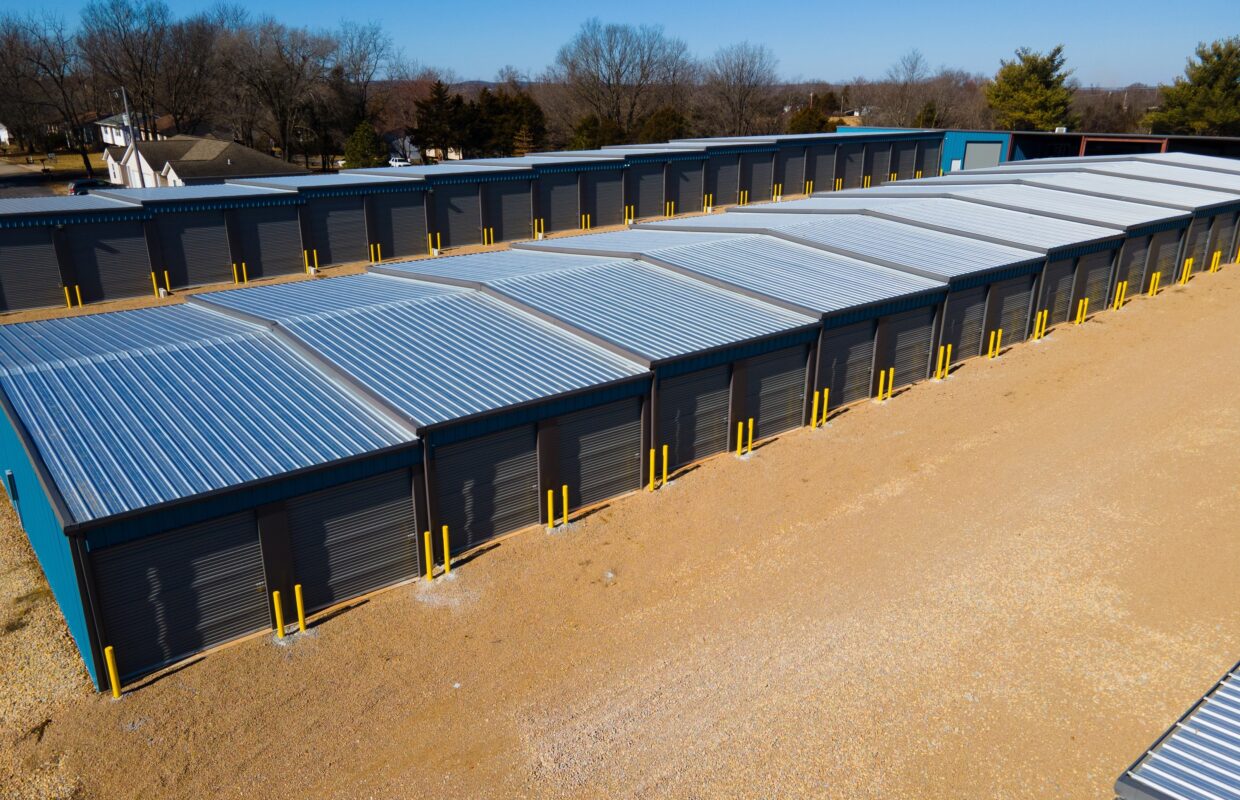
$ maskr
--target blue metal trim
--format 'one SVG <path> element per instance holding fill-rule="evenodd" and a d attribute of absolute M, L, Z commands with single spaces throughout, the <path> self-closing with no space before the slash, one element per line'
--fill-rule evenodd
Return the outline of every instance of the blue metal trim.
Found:
<path fill-rule="evenodd" d="M 814 341 L 819 335 L 819 324 L 803 330 L 708 352 L 701 354 L 657 364 L 653 369 L 660 378 L 668 378 L 720 365 Z"/>
<path fill-rule="evenodd" d="M 1187 219 L 1185 220 L 1176 220 L 1164 221 L 1135 228 L 1128 231 L 1129 237 L 1136 237 L 1156 234 L 1162 232 L 1174 230 L 1182 230 L 1188 227 L 1191 221 Z"/>
<path fill-rule="evenodd" d="M 55 226 L 81 224 L 131 222 L 140 222 L 152 219 L 151 211 L 141 210 L 134 211 L 110 212 L 77 214 L 70 216 L 46 215 L 34 215 L 5 219 L 0 219 L 0 229 Z"/>
<path fill-rule="evenodd" d="M 313 199 L 327 197 L 334 197 L 357 196 L 427 191 L 428 188 L 424 181 L 413 182 L 391 185 L 379 185 L 375 184 L 327 188 L 301 187 L 298 192 L 307 199 Z"/>
<path fill-rule="evenodd" d="M 861 308 L 846 309 L 823 318 L 823 330 L 829 330 L 858 322 L 939 304 L 945 301 L 948 291 L 943 290 Z"/>
<path fill-rule="evenodd" d="M 299 206 L 304 204 L 304 200 L 296 195 L 288 197 L 256 199 L 252 199 L 196 201 L 184 203 L 173 203 L 143 204 L 154 214 L 211 211 L 221 211 L 239 209 L 290 206 Z"/>
<path fill-rule="evenodd" d="M 672 162 L 687 161 L 705 161 L 710 158 L 710 154 L 704 153 L 692 153 L 694 154 L 663 156 L 642 156 L 638 157 L 632 156 L 627 157 L 626 160 L 632 163 Z"/>
<path fill-rule="evenodd" d="M 1047 252 L 1047 261 L 1053 261 L 1068 258 L 1075 258 L 1109 250 L 1116 250 L 1122 247 L 1126 240 L 1107 240 L 1107 241 L 1062 248 L 1053 248 Z"/>
<path fill-rule="evenodd" d="M 546 167 L 540 165 L 534 167 L 535 172 L 540 174 L 571 173 L 614 170 L 622 170 L 625 166 L 625 161 L 618 160 L 603 163 L 578 166 Z"/>
<path fill-rule="evenodd" d="M 483 183 L 505 181 L 530 181 L 535 179 L 536 175 L 532 171 L 519 174 L 492 175 L 488 173 L 473 173 L 462 176 L 437 178 L 427 177 L 425 181 L 433 186 L 451 184 Z"/>
<path fill-rule="evenodd" d="M 1043 259 L 1029 263 L 983 273 L 968 275 L 950 282 L 950 291 L 958 291 L 999 282 L 1026 275 L 1041 272 L 1047 262 Z"/>

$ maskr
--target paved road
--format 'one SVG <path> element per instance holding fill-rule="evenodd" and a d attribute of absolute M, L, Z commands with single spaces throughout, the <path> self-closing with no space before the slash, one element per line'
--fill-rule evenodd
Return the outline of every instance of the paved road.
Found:
<path fill-rule="evenodd" d="M 0 198 L 31 197 L 51 196 L 57 193 L 52 188 L 65 182 L 76 176 L 63 177 L 65 176 L 48 177 L 33 169 L 0 161 Z"/>

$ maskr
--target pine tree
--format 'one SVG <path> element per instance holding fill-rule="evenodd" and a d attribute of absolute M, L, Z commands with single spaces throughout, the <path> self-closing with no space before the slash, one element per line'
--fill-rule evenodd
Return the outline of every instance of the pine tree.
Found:
<path fill-rule="evenodd" d="M 836 126 L 824 110 L 824 106 L 806 106 L 793 113 L 788 119 L 786 131 L 790 134 L 801 134 L 831 132 L 836 131 Z"/>
<path fill-rule="evenodd" d="M 388 149 L 371 124 L 367 122 L 361 122 L 355 129 L 345 144 L 344 151 L 345 162 L 348 168 L 359 168 L 385 166 L 388 159 Z"/>
<path fill-rule="evenodd" d="M 1184 77 L 1176 79 L 1173 85 L 1160 87 L 1162 98 L 1160 107 L 1146 116 L 1145 121 L 1153 133 L 1228 136 L 1240 136 L 1240 35 L 1206 44 L 1202 43 L 1196 49 L 1196 59 L 1189 58 Z"/>
<path fill-rule="evenodd" d="M 1060 44 L 1045 55 L 1027 48 L 1018 48 L 1014 61 L 1003 60 L 994 81 L 985 88 L 986 99 L 994 113 L 995 125 L 1000 128 L 1018 131 L 1051 130 L 1059 126 L 1075 127 L 1076 119 L 1071 110 L 1074 88 L 1069 82 L 1071 71 L 1065 69 L 1064 47 Z"/>

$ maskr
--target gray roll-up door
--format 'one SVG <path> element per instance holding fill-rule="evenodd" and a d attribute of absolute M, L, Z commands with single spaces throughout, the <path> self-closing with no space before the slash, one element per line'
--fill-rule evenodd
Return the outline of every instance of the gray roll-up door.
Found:
<path fill-rule="evenodd" d="M 805 147 L 787 147 L 779 149 L 777 156 L 774 182 L 780 185 L 783 194 L 788 196 L 802 194 L 805 188 L 807 156 Z"/>
<path fill-rule="evenodd" d="M 270 608 L 256 523 L 251 512 L 244 512 L 90 553 L 103 621 L 103 646 L 113 646 L 120 677 L 130 677 L 148 672 L 202 650 L 270 626 Z"/>
<path fill-rule="evenodd" d="M 962 166 L 964 170 L 994 167 L 1000 163 L 1002 152 L 1002 144 L 998 142 L 975 142 L 966 142 Z"/>
<path fill-rule="evenodd" d="M 989 293 L 987 318 L 988 322 L 983 345 L 989 347 L 989 336 L 991 331 L 1003 329 L 1003 344 L 1013 344 L 1024 340 L 1029 326 L 1029 315 L 1032 287 L 1032 276 L 1023 276 L 992 284 Z"/>
<path fill-rule="evenodd" d="M 863 143 L 846 143 L 839 146 L 837 158 L 840 168 L 840 175 L 843 179 L 843 188 L 858 188 L 862 186 L 862 179 L 865 173 L 865 148 Z"/>
<path fill-rule="evenodd" d="M 345 197 L 313 198 L 307 201 L 305 212 L 308 218 L 308 236 L 312 239 L 319 265 L 323 266 L 368 260 L 368 241 L 363 198 L 359 196 Z"/>
<path fill-rule="evenodd" d="M 1047 327 L 1069 320 L 1069 314 L 1076 312 L 1071 306 L 1075 273 L 1073 260 L 1067 259 L 1050 262 L 1045 268 L 1042 280 L 1041 301 L 1035 311 L 1048 310 Z"/>
<path fill-rule="evenodd" d="M 1109 250 L 1081 257 L 1078 261 L 1077 273 L 1080 284 L 1078 295 L 1089 299 L 1088 312 L 1091 315 L 1106 308 L 1110 285 L 1111 269 L 1115 251 Z"/>
<path fill-rule="evenodd" d="M 893 143 L 891 171 L 897 173 L 897 180 L 906 180 L 914 178 L 917 167 L 917 143 L 913 141 L 898 141 Z"/>
<path fill-rule="evenodd" d="M 826 331 L 823 335 L 819 354 L 818 389 L 829 388 L 828 404 L 831 408 L 870 397 L 870 380 L 873 366 L 875 338 L 875 323 L 871 320 Z"/>
<path fill-rule="evenodd" d="M 570 505 L 575 508 L 594 503 L 634 490 L 641 485 L 641 422 L 640 399 L 633 398 L 572 413 L 559 418 L 558 425 L 561 481 L 569 487 Z"/>
<path fill-rule="evenodd" d="M 765 201 L 771 199 L 773 180 L 773 153 L 753 153 L 742 155 L 740 174 L 740 186 L 748 191 L 748 202 Z"/>
<path fill-rule="evenodd" d="M 114 222 L 67 226 L 73 262 L 85 302 L 152 295 L 151 274 L 152 269 L 142 224 L 134 222 Z"/>
<path fill-rule="evenodd" d="M 1225 214 L 1216 216 L 1211 233 L 1211 238 L 1208 250 L 1207 268 L 1213 262 L 1214 254 L 1218 252 L 1220 265 L 1230 263 L 1234 260 L 1235 252 L 1231 249 L 1235 230 L 1235 215 Z"/>
<path fill-rule="evenodd" d="M 669 446 L 669 465 L 675 469 L 707 456 L 727 450 L 729 425 L 730 365 L 723 365 L 666 379 L 660 379 L 657 386 L 658 436 L 654 447 Z"/>
<path fill-rule="evenodd" d="M 919 168 L 922 173 L 922 177 L 930 177 L 939 176 L 941 169 L 941 142 L 937 141 L 929 141 L 921 143 L 921 164 Z"/>
<path fill-rule="evenodd" d="M 928 376 L 934 325 L 934 308 L 923 308 L 880 318 L 877 339 L 881 344 L 881 352 L 876 353 L 875 366 L 878 371 L 894 368 L 893 386 L 904 386 L 924 379 Z"/>
<path fill-rule="evenodd" d="M 668 162 L 666 183 L 667 199 L 675 204 L 675 214 L 701 211 L 703 203 L 704 160 L 678 160 Z"/>
<path fill-rule="evenodd" d="M 748 359 L 746 363 L 746 415 L 754 420 L 754 438 L 764 438 L 803 425 L 806 379 L 806 359 L 804 346 L 785 349 Z"/>
<path fill-rule="evenodd" d="M 807 156 L 809 160 L 807 164 L 807 178 L 814 181 L 813 191 L 833 191 L 836 174 L 836 145 L 828 144 L 826 145 L 814 145 L 807 148 Z"/>
<path fill-rule="evenodd" d="M 884 181 L 889 180 L 891 169 L 891 142 L 886 142 L 866 144 L 869 169 L 867 174 L 871 176 L 871 185 L 878 185 Z"/>
<path fill-rule="evenodd" d="M 619 170 L 601 170 L 584 173 L 584 187 L 582 197 L 582 213 L 591 214 L 591 227 L 597 227 L 624 224 L 624 173 Z"/>
<path fill-rule="evenodd" d="M 714 206 L 730 205 L 738 202 L 739 184 L 739 156 L 735 154 L 713 156 L 708 160 L 707 169 L 708 192 L 712 193 Z"/>
<path fill-rule="evenodd" d="M 462 552 L 498 535 L 537 523 L 540 517 L 536 440 L 534 425 L 526 425 L 437 448 L 434 454 L 433 470 L 438 502 L 438 524 L 448 524 L 453 553 Z"/>
<path fill-rule="evenodd" d="M 952 363 L 979 355 L 986 307 L 986 287 L 982 286 L 948 293 L 944 310 L 944 322 L 940 346 L 952 345 Z M 937 363 L 937 352 L 935 358 Z"/>
<path fill-rule="evenodd" d="M 1159 280 L 1160 286 L 1166 287 L 1177 277 L 1176 266 L 1176 260 L 1184 230 L 1166 231 L 1154 235 L 1149 246 L 1148 267 L 1146 272 L 1147 276 L 1147 288 L 1152 281 L 1154 273 L 1159 273 Z"/>
<path fill-rule="evenodd" d="M 372 196 L 371 207 L 377 240 L 382 258 L 386 259 L 428 254 L 426 210 L 425 203 L 426 195 L 423 191 L 376 194 Z"/>
<path fill-rule="evenodd" d="M 578 173 L 574 172 L 541 173 L 538 180 L 539 215 L 543 221 L 544 230 L 549 233 L 559 231 L 575 230 L 580 228 Z"/>
<path fill-rule="evenodd" d="M 0 310 L 8 311 L 65 304 L 63 285 L 50 226 L 0 230 Z"/>
<path fill-rule="evenodd" d="M 1126 241 L 1121 251 L 1118 264 L 1115 291 L 1117 291 L 1120 283 L 1128 281 L 1127 294 L 1130 298 L 1142 292 L 1145 269 L 1150 248 L 1151 237 L 1146 236 Z"/>
<path fill-rule="evenodd" d="M 231 256 L 224 216 L 220 211 L 163 214 L 156 217 L 163 263 L 156 265 L 156 271 L 167 270 L 169 281 L 176 288 L 198 286 L 232 280 Z M 164 285 L 161 275 L 159 284 Z"/>
<path fill-rule="evenodd" d="M 1174 277 L 1178 279 L 1185 261 L 1189 258 L 1193 258 L 1192 272 L 1196 274 L 1209 266 L 1206 257 L 1206 249 L 1209 235 L 1209 231 L 1213 218 L 1198 218 L 1192 220 L 1188 229 L 1186 248 L 1185 252 L 1179 263 Z"/>
<path fill-rule="evenodd" d="M 276 275 L 304 272 L 305 266 L 300 227 L 296 206 L 279 206 L 264 208 L 245 209 L 236 213 L 238 239 L 241 251 L 241 259 L 246 265 L 247 276 L 251 279 Z"/>
<path fill-rule="evenodd" d="M 487 209 L 486 226 L 493 229 L 494 241 L 511 241 L 532 238 L 532 212 L 531 185 L 529 181 L 521 180 L 492 182 L 483 185 L 488 202 Z"/>
<path fill-rule="evenodd" d="M 416 576 L 420 573 L 418 533 L 413 504 L 411 471 L 403 469 L 319 491 L 289 500 L 286 505 L 296 581 L 302 585 L 305 608 L 310 612 Z"/>
<path fill-rule="evenodd" d="M 635 206 L 635 214 L 637 218 L 660 216 L 664 214 L 664 163 L 641 163 L 631 164 L 627 171 L 626 204 Z"/>
<path fill-rule="evenodd" d="M 444 248 L 477 244 L 481 242 L 481 232 L 480 185 L 476 183 L 446 184 L 436 186 L 432 194 L 436 235 L 436 241 Z"/>

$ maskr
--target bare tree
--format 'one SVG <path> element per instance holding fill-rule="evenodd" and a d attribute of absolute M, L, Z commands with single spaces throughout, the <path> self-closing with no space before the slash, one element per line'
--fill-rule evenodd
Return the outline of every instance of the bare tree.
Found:
<path fill-rule="evenodd" d="M 154 138 L 159 79 L 164 69 L 171 15 L 167 6 L 160 0 L 94 0 L 83 9 L 80 39 L 81 52 L 93 70 L 110 81 L 114 90 L 123 87 L 129 92 L 131 108 L 138 112 L 137 125 L 144 133 L 144 138 Z"/>
<path fill-rule="evenodd" d="M 776 95 L 778 79 L 776 58 L 767 46 L 744 42 L 719 49 L 705 67 L 704 94 L 706 101 L 705 114 L 712 123 L 712 132 L 724 135 L 745 135 L 773 129 L 776 116 L 782 108 Z"/>
<path fill-rule="evenodd" d="M 217 110 L 219 94 L 223 91 L 224 73 L 221 52 L 223 30 L 220 23 L 208 16 L 198 16 L 170 24 L 168 31 L 168 55 L 157 77 L 155 98 L 159 110 L 171 115 L 175 133 L 194 133 L 208 124 Z"/>
<path fill-rule="evenodd" d="M 880 102 L 884 124 L 909 127 L 914 125 L 918 114 L 927 101 L 927 86 L 931 72 L 921 52 L 915 49 L 906 53 L 886 71 L 886 87 Z"/>

